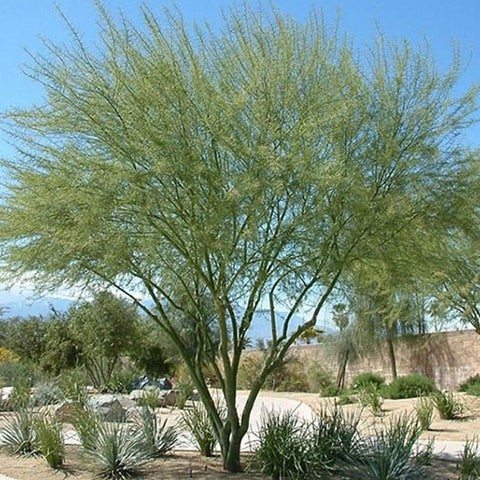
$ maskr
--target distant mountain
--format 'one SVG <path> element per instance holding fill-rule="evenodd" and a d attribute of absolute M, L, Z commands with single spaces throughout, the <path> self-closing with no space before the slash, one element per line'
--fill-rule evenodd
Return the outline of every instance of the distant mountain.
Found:
<path fill-rule="evenodd" d="M 31 292 L 20 293 L 0 290 L 0 306 L 3 318 L 37 316 L 48 316 L 53 310 L 60 312 L 64 312 L 74 303 L 74 299 L 52 296 L 37 297 Z"/>

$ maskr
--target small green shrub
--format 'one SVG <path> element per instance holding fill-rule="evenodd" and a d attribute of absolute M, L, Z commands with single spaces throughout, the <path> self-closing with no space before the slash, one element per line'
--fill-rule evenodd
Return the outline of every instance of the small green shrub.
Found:
<path fill-rule="evenodd" d="M 418 374 L 409 375 L 398 377 L 387 386 L 382 388 L 382 393 L 384 397 L 394 399 L 403 399 L 429 395 L 436 391 L 436 390 L 433 380 L 428 377 Z"/>
<path fill-rule="evenodd" d="M 309 388 L 309 391 L 315 393 L 319 393 L 323 396 L 333 396 L 336 394 L 336 388 L 334 384 L 333 377 L 332 373 L 330 372 L 321 365 L 317 363 L 313 363 L 309 368 L 307 372 L 307 376 Z M 334 389 L 335 389 L 335 394 L 331 395 Z"/>
<path fill-rule="evenodd" d="M 63 393 L 59 387 L 50 383 L 41 383 L 35 386 L 31 401 L 32 406 L 45 406 L 54 404 L 58 403 L 64 399 Z"/>
<path fill-rule="evenodd" d="M 384 377 L 378 374 L 371 372 L 366 372 L 355 376 L 352 380 L 351 384 L 351 388 L 357 390 L 368 389 L 372 385 L 376 386 L 378 390 L 386 382 Z"/>
<path fill-rule="evenodd" d="M 311 471 L 316 469 L 314 465 L 315 457 L 311 456 L 309 429 L 298 417 L 294 412 L 287 411 L 285 412 L 262 412 L 261 425 L 257 435 L 254 451 L 253 463 L 261 472 L 275 479 L 289 479 L 302 480 L 309 477 Z"/>
<path fill-rule="evenodd" d="M 87 374 L 83 368 L 76 368 L 67 370 L 61 373 L 58 379 L 58 384 L 65 398 L 73 401 L 85 406 L 87 403 L 88 396 L 86 391 L 86 387 L 88 383 L 88 378 Z"/>
<path fill-rule="evenodd" d="M 214 432 L 213 428 L 205 408 L 202 403 L 194 403 L 192 407 L 184 410 L 182 413 L 181 421 L 183 425 L 193 437 L 200 454 L 206 457 L 212 456 L 215 447 L 217 443 L 217 439 Z M 218 406 L 219 412 L 223 417 L 225 413 L 222 406 Z"/>
<path fill-rule="evenodd" d="M 380 416 L 383 412 L 382 408 L 384 400 L 380 393 L 379 387 L 374 383 L 367 383 L 366 386 L 359 389 L 358 397 L 362 405 L 369 408 L 374 416 Z"/>
<path fill-rule="evenodd" d="M 86 450 L 88 455 L 96 465 L 97 470 L 100 477 L 111 480 L 122 480 L 139 474 L 144 466 L 150 459 L 150 452 L 146 450 L 144 441 L 140 433 L 130 427 L 113 423 L 101 423 L 98 429 L 96 437 L 92 445 Z"/>
<path fill-rule="evenodd" d="M 339 392 L 337 388 L 333 385 L 332 385 L 324 388 L 321 392 L 321 396 L 324 397 L 333 397 L 337 396 Z"/>
<path fill-rule="evenodd" d="M 466 406 L 451 392 L 442 392 L 438 391 L 433 395 L 432 399 L 433 403 L 437 410 L 441 418 L 448 420 L 460 418 L 462 417 L 466 410 Z"/>
<path fill-rule="evenodd" d="M 333 469 L 338 461 L 346 459 L 351 453 L 357 449 L 360 441 L 360 437 L 358 429 L 361 416 L 361 410 L 347 414 L 335 405 L 333 408 L 324 408 L 317 414 L 309 427 L 309 436 L 310 454 L 312 457 L 312 467 L 315 466 L 315 470 L 324 470 Z"/>
<path fill-rule="evenodd" d="M 13 389 L 8 401 L 10 409 L 17 411 L 18 410 L 26 409 L 30 403 L 31 395 L 31 389 L 28 381 L 24 381 L 18 378 L 13 385 Z"/>
<path fill-rule="evenodd" d="M 424 464 L 425 454 L 424 450 L 419 449 L 415 450 L 417 441 L 422 432 L 416 421 L 406 417 L 392 420 L 390 424 L 380 430 L 376 430 L 374 435 L 365 437 L 359 447 L 350 454 L 344 472 L 349 480 L 419 480 L 425 478 Z"/>
<path fill-rule="evenodd" d="M 460 458 L 459 471 L 459 480 L 476 480 L 480 478 L 480 448 L 478 438 L 474 438 L 473 440 L 467 440 Z"/>
<path fill-rule="evenodd" d="M 139 415 L 136 421 L 136 425 L 143 438 L 146 450 L 153 457 L 157 457 L 164 456 L 174 448 L 178 441 L 179 432 L 177 427 L 167 425 L 167 420 L 160 422 L 154 410 L 145 407 L 140 410 Z"/>
<path fill-rule="evenodd" d="M 35 414 L 31 411 L 27 409 L 23 409 L 16 412 L 10 417 L 7 420 L 6 424 L 3 429 L 3 442 L 11 453 L 21 455 L 31 455 L 39 452 L 37 434 L 34 427 L 36 418 Z"/>
<path fill-rule="evenodd" d="M 138 370 L 130 366 L 121 366 L 117 365 L 112 374 L 105 385 L 105 390 L 110 393 L 120 393 L 129 394 L 132 390 L 132 386 L 134 382 L 139 376 L 140 374 Z"/>
<path fill-rule="evenodd" d="M 192 396 L 194 392 L 194 385 L 189 377 L 182 377 L 176 382 L 175 389 L 177 390 L 176 405 L 177 408 L 182 409 L 184 408 L 186 403 Z"/>
<path fill-rule="evenodd" d="M 139 396 L 136 400 L 137 405 L 151 409 L 154 409 L 158 407 L 160 398 L 160 390 L 156 387 L 148 388 L 143 391 L 140 397 Z"/>
<path fill-rule="evenodd" d="M 471 395 L 478 396 L 480 396 L 480 375 L 476 375 L 476 376 L 471 377 L 465 382 L 459 385 L 459 391 L 467 393 Z"/>
<path fill-rule="evenodd" d="M 63 464 L 64 458 L 64 445 L 62 435 L 62 424 L 52 416 L 44 415 L 36 418 L 34 422 L 34 427 L 37 437 L 38 449 L 45 459 L 48 465 L 52 468 L 58 468 Z"/>
<path fill-rule="evenodd" d="M 93 450 L 101 424 L 101 420 L 90 407 L 82 407 L 75 411 L 75 414 L 71 420 L 72 424 L 78 435 L 82 445 L 85 450 Z"/>
<path fill-rule="evenodd" d="M 430 429 L 432 423 L 433 417 L 434 406 L 431 398 L 427 397 L 420 397 L 415 406 L 415 411 L 418 423 L 421 429 L 425 431 Z"/>

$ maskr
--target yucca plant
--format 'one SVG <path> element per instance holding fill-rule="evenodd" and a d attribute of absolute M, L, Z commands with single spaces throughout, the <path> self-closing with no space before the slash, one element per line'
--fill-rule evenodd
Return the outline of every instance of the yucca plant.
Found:
<path fill-rule="evenodd" d="M 362 410 L 360 409 L 354 411 L 349 414 L 345 414 L 336 404 L 333 408 L 323 408 L 316 416 L 313 421 L 309 426 L 310 432 L 310 448 L 312 460 L 321 468 L 328 469 L 333 468 L 336 462 L 344 459 L 356 451 L 359 445 L 360 439 L 358 427 L 360 422 Z"/>
<path fill-rule="evenodd" d="M 3 442 L 9 451 L 15 454 L 24 455 L 31 455 L 39 452 L 37 432 L 34 427 L 36 418 L 36 415 L 31 411 L 27 409 L 21 409 L 8 418 L 6 424 L 3 429 Z"/>
<path fill-rule="evenodd" d="M 383 428 L 375 431 L 374 435 L 364 438 L 359 448 L 351 454 L 342 473 L 349 479 L 354 480 L 415 480 L 425 478 L 424 467 L 424 451 L 416 448 L 416 443 L 422 431 L 415 420 L 404 416 L 397 419 L 392 420 L 390 424 Z"/>
<path fill-rule="evenodd" d="M 476 480 L 480 478 L 480 447 L 479 442 L 477 437 L 475 437 L 471 440 L 467 440 L 465 444 L 464 449 L 461 455 L 459 467 L 459 480 Z"/>
<path fill-rule="evenodd" d="M 64 458 L 64 444 L 62 436 L 62 424 L 52 416 L 46 415 L 39 415 L 34 422 L 34 427 L 39 451 L 44 457 L 49 466 L 53 468 L 58 468 L 63 464 Z"/>
<path fill-rule="evenodd" d="M 450 420 L 460 418 L 462 417 L 466 410 L 466 406 L 453 394 L 453 392 L 448 391 L 444 392 L 438 391 L 433 395 L 432 399 L 435 406 L 439 414 L 442 419 Z"/>
<path fill-rule="evenodd" d="M 419 425 L 422 430 L 429 430 L 431 426 L 433 419 L 433 414 L 434 408 L 433 403 L 431 398 L 427 397 L 420 397 L 415 406 L 415 411 L 417 420 Z"/>
<path fill-rule="evenodd" d="M 216 437 L 205 407 L 200 403 L 194 403 L 192 407 L 184 410 L 182 413 L 181 422 L 186 429 L 192 436 L 201 455 L 208 457 L 212 456 L 215 447 L 217 443 L 217 439 Z"/>
<path fill-rule="evenodd" d="M 77 410 L 71 421 L 78 435 L 82 445 L 85 450 L 92 450 L 96 441 L 101 424 L 101 420 L 90 407 L 84 407 Z"/>
<path fill-rule="evenodd" d="M 128 426 L 111 423 L 105 423 L 100 425 L 97 435 L 91 446 L 86 449 L 88 455 L 97 466 L 98 474 L 101 478 L 112 480 L 121 480 L 140 474 L 142 468 L 151 458 L 148 451 L 146 449 L 140 432 Z"/>
<path fill-rule="evenodd" d="M 292 411 L 280 412 L 262 412 L 261 425 L 254 446 L 253 464 L 263 472 L 275 480 L 286 479 L 294 479 L 303 480 L 309 476 L 312 470 L 316 469 L 315 458 L 311 456 L 311 438 L 309 434 L 309 426 Z"/>
<path fill-rule="evenodd" d="M 159 457 L 165 455 L 172 450 L 178 441 L 179 432 L 177 427 L 169 425 L 168 427 L 166 418 L 162 423 L 158 418 L 154 410 L 147 407 L 142 407 L 136 420 L 136 426 L 142 435 L 144 444 L 146 449 L 152 457 Z"/>

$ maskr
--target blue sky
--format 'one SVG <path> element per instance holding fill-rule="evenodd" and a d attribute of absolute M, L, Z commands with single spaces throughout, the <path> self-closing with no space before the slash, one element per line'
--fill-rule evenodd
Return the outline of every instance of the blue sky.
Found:
<path fill-rule="evenodd" d="M 467 67 L 460 87 L 465 88 L 473 82 L 480 81 L 480 2 L 476 0 L 279 0 L 270 2 L 281 10 L 301 20 L 307 15 L 312 6 L 323 11 L 328 22 L 334 23 L 338 11 L 340 12 L 342 30 L 352 35 L 358 46 L 365 45 L 375 37 L 378 25 L 388 38 L 397 39 L 407 38 L 413 42 L 421 42 L 427 38 L 440 65 L 445 69 L 451 57 L 453 41 L 459 42 Z M 22 73 L 22 65 L 29 61 L 26 49 L 33 53 L 42 51 L 41 36 L 57 42 L 69 42 L 69 34 L 56 9 L 57 4 L 73 22 L 87 43 L 95 39 L 97 15 L 93 0 L 0 0 L 0 111 L 16 106 L 25 106 L 41 101 L 43 91 Z M 179 0 L 175 2 L 160 0 L 146 1 L 154 12 L 161 12 L 164 7 L 176 5 L 189 21 L 208 21 L 215 26 L 221 21 L 221 12 L 234 3 L 230 0 Z M 141 0 L 105 0 L 104 5 L 114 13 L 121 9 L 131 18 L 141 24 L 140 10 Z M 474 127 L 469 132 L 466 141 L 474 146 L 480 145 L 480 127 Z M 0 156 L 12 156 L 13 150 L 7 146 L 5 134 L 0 133 Z M 258 0 L 251 4 L 269 4 Z"/>

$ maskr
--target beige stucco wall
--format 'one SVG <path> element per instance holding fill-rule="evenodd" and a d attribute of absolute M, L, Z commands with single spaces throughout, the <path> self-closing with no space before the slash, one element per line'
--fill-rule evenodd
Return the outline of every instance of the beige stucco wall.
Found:
<path fill-rule="evenodd" d="M 428 334 L 423 336 L 414 336 L 402 337 L 395 342 L 395 348 L 398 374 L 403 375 L 416 372 L 427 375 L 435 380 L 437 387 L 442 388 L 456 388 L 461 383 L 473 375 L 480 374 L 480 336 L 474 331 L 459 331 Z M 370 371 L 378 373 L 386 377 L 387 381 L 391 380 L 390 364 L 385 344 L 380 344 L 378 348 L 374 349 L 366 356 L 348 364 L 347 371 L 347 384 L 354 375 L 363 372 Z M 292 354 L 301 360 L 307 368 L 313 362 L 319 362 L 333 373 L 337 372 L 337 362 L 333 355 L 328 353 L 328 349 L 325 344 L 296 346 L 292 348 Z"/>

